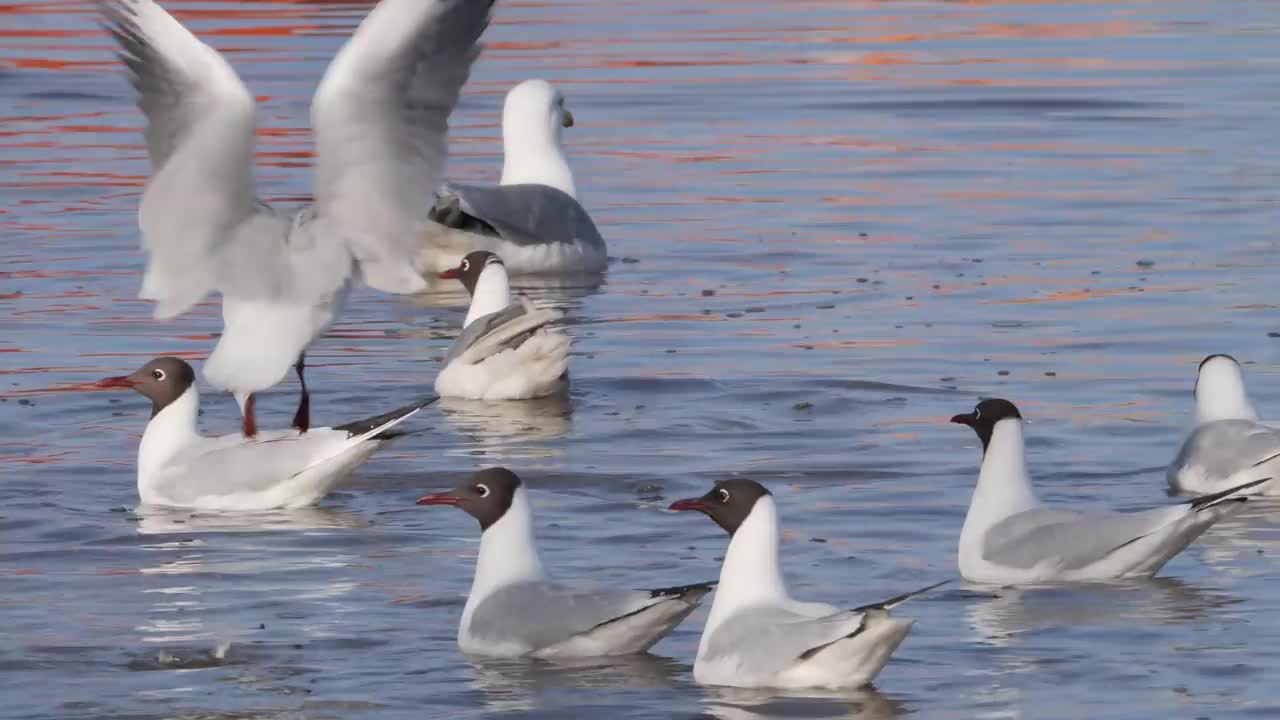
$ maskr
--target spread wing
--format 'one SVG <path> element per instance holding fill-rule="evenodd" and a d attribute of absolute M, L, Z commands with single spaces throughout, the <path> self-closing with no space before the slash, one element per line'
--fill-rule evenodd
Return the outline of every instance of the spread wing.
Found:
<path fill-rule="evenodd" d="M 534 184 L 482 186 L 449 183 L 437 190 L 437 200 L 431 214 L 433 220 L 459 229 L 498 236 L 516 244 L 527 245 L 578 241 L 603 247 L 604 241 L 589 214 L 575 198 L 556 188 Z"/>
<path fill-rule="evenodd" d="M 157 301 L 156 317 L 171 317 L 193 306 L 217 285 L 221 254 L 242 224 L 267 210 L 256 200 L 253 172 L 256 103 L 235 72 L 219 53 L 199 40 L 152 0 L 100 0 L 105 25 L 116 41 L 147 122 L 145 137 L 153 172 L 140 205 L 139 220 L 143 245 L 149 256 L 140 296 Z"/>
<path fill-rule="evenodd" d="M 556 310 L 535 308 L 526 298 L 520 298 L 521 302 L 513 303 L 502 310 L 479 318 L 467 325 L 448 350 L 443 364 L 447 365 L 460 357 L 465 364 L 475 364 L 504 350 L 519 346 L 533 332 L 561 318 L 562 314 Z"/>
<path fill-rule="evenodd" d="M 421 195 L 443 178 L 447 155 L 447 121 L 480 50 L 477 41 L 489 21 L 492 0 L 383 0 L 372 10 L 327 69 L 312 101 L 311 116 L 317 140 L 315 193 L 318 211 L 328 230 L 339 232 L 346 241 L 368 285 L 389 292 L 416 292 L 427 287 L 412 265 L 425 215 Z"/>

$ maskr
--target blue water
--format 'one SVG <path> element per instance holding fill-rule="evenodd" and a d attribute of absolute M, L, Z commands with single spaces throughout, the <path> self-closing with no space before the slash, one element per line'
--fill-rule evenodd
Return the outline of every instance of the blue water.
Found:
<path fill-rule="evenodd" d="M 1029 464 L 1046 499 L 1136 510 L 1165 503 L 1163 472 L 1189 422 L 1196 363 L 1212 351 L 1241 358 L 1256 405 L 1280 415 L 1275 287 L 1280 165 L 1274 115 L 1280 103 L 1280 5 L 1264 2 L 720 2 L 500 1 L 486 51 L 455 115 L 450 177 L 494 182 L 500 165 L 497 119 L 505 89 L 531 75 L 560 84 L 579 123 L 565 136 L 581 193 L 616 258 L 598 287 L 525 289 L 569 309 L 575 349 L 571 398 L 498 408 L 446 402 L 413 420 L 422 432 L 380 454 L 316 510 L 235 518 L 135 511 L 134 452 L 148 413 L 144 399 L 80 389 L 164 353 L 204 357 L 221 323 L 214 303 L 172 321 L 155 321 L 136 295 L 143 263 L 134 216 L 148 167 L 130 92 L 87 3 L 31 2 L 0 8 L 0 617 L 0 716 L 19 718 L 771 717 L 950 718 L 1271 718 L 1280 715 L 1276 507 L 1260 503 L 1211 531 L 1149 583 L 1023 591 L 955 584 L 902 607 L 918 624 L 870 692 L 779 696 L 697 687 L 689 672 L 705 610 L 643 658 L 566 666 L 464 658 L 453 641 L 477 546 L 475 523 L 460 512 L 414 507 L 414 499 L 492 463 L 513 467 L 531 485 L 546 562 L 562 577 L 646 588 L 714 577 L 726 538 L 708 521 L 662 511 L 668 503 L 734 474 L 768 483 L 781 505 L 786 569 L 796 595 L 855 606 L 955 575 L 955 544 L 980 458 L 971 432 L 945 422 L 986 394 L 1012 398 L 1029 418 Z M 305 199 L 310 191 L 307 101 L 327 61 L 369 4 L 203 1 L 165 4 L 231 60 L 262 102 L 259 182 L 271 201 Z M 359 290 L 344 321 L 308 355 L 315 421 L 327 425 L 383 411 L 427 390 L 464 310 L 458 293 L 402 299 Z M 287 382 L 261 398 L 264 425 L 287 423 L 297 387 Z M 230 433 L 238 420 L 231 399 L 206 392 L 205 429 Z"/>

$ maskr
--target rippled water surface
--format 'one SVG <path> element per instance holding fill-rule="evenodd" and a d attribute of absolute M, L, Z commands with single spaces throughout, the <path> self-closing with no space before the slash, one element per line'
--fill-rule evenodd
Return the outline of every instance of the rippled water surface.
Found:
<path fill-rule="evenodd" d="M 575 350 L 570 400 L 499 407 L 446 402 L 414 419 L 421 433 L 383 452 L 315 510 L 242 517 L 135 510 L 134 451 L 147 417 L 144 399 L 76 389 L 164 353 L 203 358 L 221 324 L 215 303 L 162 323 L 136 295 L 142 266 L 134 215 L 147 170 L 137 110 L 87 3 L 47 1 L 0 5 L 0 667 L 3 717 L 551 717 L 1276 718 L 1280 713 L 1279 508 L 1259 504 L 1210 532 L 1150 583 L 1021 591 L 954 584 L 901 608 L 919 622 L 871 692 L 782 697 L 699 688 L 689 673 L 704 610 L 646 657 L 573 666 L 467 660 L 453 641 L 477 546 L 475 523 L 461 513 L 412 503 L 483 465 L 509 464 L 530 482 L 546 558 L 562 577 L 643 587 L 713 578 L 726 540 L 710 522 L 662 509 L 728 475 L 752 476 L 772 486 L 784 515 L 786 567 L 797 594 L 853 606 L 955 575 L 955 543 L 980 460 L 972 433 L 944 421 L 985 394 L 1013 398 L 1030 419 L 1030 463 L 1044 497 L 1136 509 L 1166 502 L 1162 472 L 1188 422 L 1196 363 L 1207 352 L 1229 352 L 1244 360 L 1256 403 L 1280 415 L 1276 314 L 1280 4 L 1268 2 L 856 2 L 501 0 L 487 50 L 454 117 L 452 178 L 494 182 L 499 168 L 498 112 L 505 89 L 531 75 L 560 83 L 579 122 L 566 136 L 579 187 L 616 257 L 599 287 L 528 289 L 570 307 Z M 167 5 L 233 62 L 262 102 L 258 178 L 271 201 L 290 202 L 310 193 L 307 100 L 325 64 L 369 5 L 202 0 Z M 359 290 L 346 317 L 310 354 L 316 422 L 333 423 L 381 412 L 427 390 L 463 314 L 457 292 L 406 300 Z M 290 380 L 259 400 L 267 424 L 287 423 L 297 387 Z M 229 397 L 206 393 L 205 429 L 230 433 L 237 417 Z"/>

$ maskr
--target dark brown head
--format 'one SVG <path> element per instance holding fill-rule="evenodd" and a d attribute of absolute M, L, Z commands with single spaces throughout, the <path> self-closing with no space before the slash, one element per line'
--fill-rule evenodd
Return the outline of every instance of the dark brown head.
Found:
<path fill-rule="evenodd" d="M 153 404 L 151 417 L 155 417 L 159 412 L 182 396 L 196 381 L 194 369 L 184 360 L 174 357 L 160 357 L 151 361 L 128 376 L 109 377 L 98 382 L 96 387 L 107 388 L 127 388 L 135 390 L 150 399 Z"/>
<path fill-rule="evenodd" d="M 731 479 L 717 482 L 710 491 L 701 497 L 679 500 L 671 504 L 669 509 L 680 511 L 699 511 L 707 515 L 732 536 L 751 513 L 760 497 L 770 495 L 769 491 L 756 481 L 744 479 Z"/>
<path fill-rule="evenodd" d="M 505 468 L 497 467 L 482 470 L 472 475 L 467 481 L 444 493 L 425 495 L 417 501 L 417 505 L 449 505 L 461 508 L 479 521 L 482 531 L 486 530 L 503 517 L 512 504 L 516 491 L 523 484 L 517 475 Z"/>
<path fill-rule="evenodd" d="M 982 443 L 985 452 L 991 439 L 992 433 L 997 422 L 1004 419 L 1022 419 L 1020 413 L 1014 404 L 1007 400 L 998 398 L 984 400 L 978 403 L 973 412 L 952 417 L 951 422 L 970 426 L 976 432 Z"/>
<path fill-rule="evenodd" d="M 442 279 L 457 279 L 461 281 L 469 294 L 473 295 L 481 274 L 486 266 L 492 264 L 503 264 L 501 258 L 492 252 L 481 250 L 469 252 L 457 267 L 438 273 L 438 277 Z"/>

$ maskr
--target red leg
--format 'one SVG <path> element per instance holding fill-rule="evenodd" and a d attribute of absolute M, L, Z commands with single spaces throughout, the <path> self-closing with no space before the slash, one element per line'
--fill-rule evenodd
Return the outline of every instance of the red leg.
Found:
<path fill-rule="evenodd" d="M 295 367 L 301 386 L 301 394 L 298 407 L 294 417 L 292 425 L 302 433 L 307 432 L 310 426 L 309 399 L 309 393 L 306 386 L 304 376 L 304 359 L 305 355 L 300 355 Z"/>
<path fill-rule="evenodd" d="M 257 435 L 257 431 L 256 420 L 254 412 L 254 404 L 255 398 L 252 393 L 246 398 L 242 421 L 242 431 L 246 438 L 251 438 Z"/>

